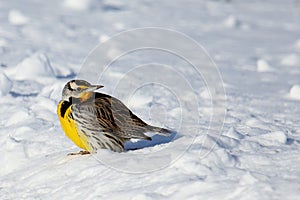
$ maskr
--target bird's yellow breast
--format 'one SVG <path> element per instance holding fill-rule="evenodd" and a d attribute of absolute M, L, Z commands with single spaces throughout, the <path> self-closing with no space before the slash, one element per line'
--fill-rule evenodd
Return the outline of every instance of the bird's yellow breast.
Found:
<path fill-rule="evenodd" d="M 72 109 L 71 103 L 70 103 L 66 101 L 60 101 L 58 105 L 57 112 L 62 128 L 65 133 L 69 139 L 73 141 L 77 146 L 87 151 L 90 151 L 89 145 L 86 136 L 78 130 L 76 123 L 72 117 L 71 112 L 72 112 L 71 107 Z"/>

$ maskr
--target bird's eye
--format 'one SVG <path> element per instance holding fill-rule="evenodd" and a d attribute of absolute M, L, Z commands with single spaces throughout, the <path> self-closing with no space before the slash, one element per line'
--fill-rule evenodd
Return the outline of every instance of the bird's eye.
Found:
<path fill-rule="evenodd" d="M 83 89 L 79 87 L 78 86 L 77 91 L 79 91 L 79 92 L 83 90 Z"/>

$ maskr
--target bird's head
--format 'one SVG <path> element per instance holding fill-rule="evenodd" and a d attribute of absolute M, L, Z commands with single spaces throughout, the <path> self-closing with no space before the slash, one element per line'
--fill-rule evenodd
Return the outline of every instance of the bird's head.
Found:
<path fill-rule="evenodd" d="M 82 80 L 70 80 L 64 87 L 62 93 L 62 99 L 66 101 L 70 101 L 71 98 L 75 98 L 80 100 L 82 102 L 90 98 L 93 92 L 94 91 L 105 86 L 100 85 L 93 85 L 86 81 Z"/>

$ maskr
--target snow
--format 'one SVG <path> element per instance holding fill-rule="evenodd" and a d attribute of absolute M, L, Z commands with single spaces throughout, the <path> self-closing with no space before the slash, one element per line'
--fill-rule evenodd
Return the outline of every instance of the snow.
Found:
<path fill-rule="evenodd" d="M 287 142 L 287 137 L 285 133 L 281 131 L 274 131 L 276 132 L 272 132 L 265 134 L 264 134 L 251 138 L 252 142 L 253 140 L 255 141 L 261 145 L 266 146 L 276 146 L 284 144 Z"/>
<path fill-rule="evenodd" d="M 36 77 L 34 78 L 40 77 L 44 78 L 45 77 L 52 77 L 54 76 L 54 72 L 48 58 L 45 54 L 36 53 L 26 58 L 20 63 L 16 66 L 16 70 L 15 74 L 11 74 L 18 80 L 21 80 L 32 79 L 32 77 Z"/>
<path fill-rule="evenodd" d="M 295 49 L 296 48 L 300 49 L 300 39 L 298 39 L 295 43 L 294 47 L 295 45 Z"/>
<path fill-rule="evenodd" d="M 107 41 L 109 39 L 109 35 L 108 37 L 105 33 L 103 36 L 102 34 L 99 38 L 99 42 L 102 42 L 100 43 Z"/>
<path fill-rule="evenodd" d="M 300 109 L 299 105 L 300 93 L 300 72 L 299 5 L 295 0 L 235 1 L 216 0 L 200 1 L 195 0 L 161 1 L 135 0 L 126 2 L 119 0 L 63 0 L 43 1 L 29 0 L 22 4 L 16 0 L 0 2 L 0 152 L 0 199 L 229 199 L 298 199 L 300 195 Z M 167 127 L 176 131 L 169 138 L 153 134 L 152 141 L 129 141 L 125 146 L 128 151 L 120 153 L 100 149 L 95 155 L 71 156 L 66 154 L 81 151 L 63 133 L 56 114 L 56 107 L 61 97 L 62 88 L 68 80 L 84 77 L 92 83 L 104 85 L 99 91 L 115 96 L 123 101 L 135 113 L 149 123 Z M 140 44 L 150 47 L 153 37 L 157 46 L 172 47 L 172 53 L 166 51 L 146 48 L 137 50 Z M 151 29 L 136 29 L 131 33 L 148 33 L 143 35 L 127 35 L 125 31 L 144 27 L 161 27 L 159 34 Z M 191 38 L 204 48 L 205 52 L 198 53 L 190 45 Z M 121 43 L 113 43 L 121 34 L 126 35 Z M 192 61 L 201 61 L 194 66 L 182 58 Z M 198 72 L 195 66 L 199 64 L 204 65 Z M 177 57 L 173 52 L 182 52 Z"/>
<path fill-rule="evenodd" d="M 63 2 L 63 6 L 67 8 L 75 11 L 79 11 L 88 10 L 90 8 L 92 1 L 90 0 L 75 0 L 77 1 L 69 0 L 64 0 Z"/>
<path fill-rule="evenodd" d="M 257 62 L 257 71 L 260 72 L 269 72 L 273 70 L 269 63 L 265 60 L 261 59 L 260 58 Z"/>
<path fill-rule="evenodd" d="M 4 96 L 8 94 L 10 91 L 12 87 L 12 82 L 3 71 L 4 70 L 0 70 L 0 96 Z"/>
<path fill-rule="evenodd" d="M 300 85 L 294 85 L 290 88 L 289 95 L 291 98 L 300 100 Z"/>
<path fill-rule="evenodd" d="M 240 24 L 240 22 L 235 16 L 231 15 L 229 16 L 227 16 L 229 17 L 225 20 L 224 25 L 229 28 L 235 28 L 239 26 Z"/>
<path fill-rule="evenodd" d="M 13 25 L 24 25 L 28 23 L 29 22 L 29 18 L 27 17 L 21 12 L 17 10 L 11 10 L 9 13 L 8 18 L 9 22 Z"/>
<path fill-rule="evenodd" d="M 298 67 L 300 64 L 300 55 L 298 54 L 289 54 L 291 55 L 284 56 L 281 61 L 282 64 L 288 66 L 294 66 Z"/>

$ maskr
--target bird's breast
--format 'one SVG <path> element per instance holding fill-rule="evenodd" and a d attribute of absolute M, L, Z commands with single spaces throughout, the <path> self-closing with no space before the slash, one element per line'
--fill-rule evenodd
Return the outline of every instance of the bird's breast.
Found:
<path fill-rule="evenodd" d="M 88 151 L 90 150 L 89 147 L 88 140 L 87 142 L 87 137 L 78 130 L 77 125 L 72 116 L 72 105 L 70 102 L 66 101 L 61 101 L 58 105 L 57 112 L 62 128 L 65 133 L 69 139 L 73 141 L 77 146 Z"/>

